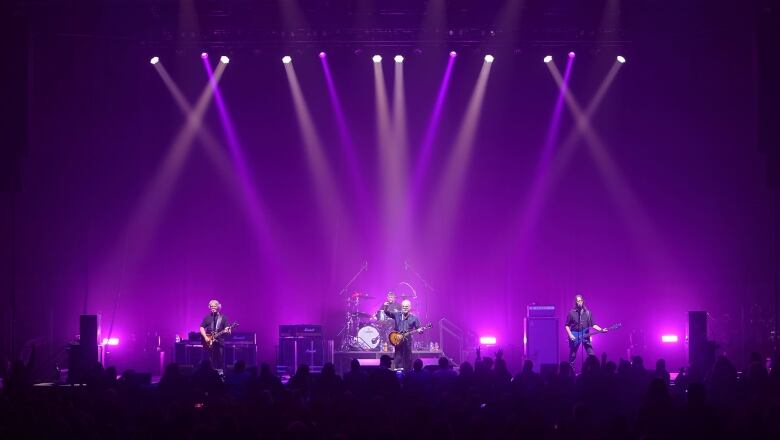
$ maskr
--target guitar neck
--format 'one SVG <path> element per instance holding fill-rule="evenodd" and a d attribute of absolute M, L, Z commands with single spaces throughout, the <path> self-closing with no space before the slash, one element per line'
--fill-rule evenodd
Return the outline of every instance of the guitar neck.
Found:
<path fill-rule="evenodd" d="M 422 331 L 423 331 L 432 327 L 432 324 L 428 324 L 428 325 L 421 327 L 420 327 L 403 332 L 401 333 L 405 336 L 415 332 Z"/>
<path fill-rule="evenodd" d="M 222 330 L 218 331 L 210 335 L 212 338 L 216 338 L 225 334 L 231 329 L 236 326 L 238 325 L 236 324 L 232 324 L 227 326 Z"/>

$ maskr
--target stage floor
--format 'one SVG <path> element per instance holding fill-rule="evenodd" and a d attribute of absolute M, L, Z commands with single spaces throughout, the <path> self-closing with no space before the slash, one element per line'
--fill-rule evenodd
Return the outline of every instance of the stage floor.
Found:
<path fill-rule="evenodd" d="M 338 374 L 342 374 L 350 370 L 350 364 L 352 359 L 359 359 L 361 366 L 378 366 L 380 357 L 385 354 L 393 357 L 395 352 L 389 351 L 336 351 L 334 354 L 334 365 Z M 442 351 L 415 351 L 412 352 L 412 359 L 422 358 L 424 366 L 438 364 L 438 360 L 442 355 Z"/>

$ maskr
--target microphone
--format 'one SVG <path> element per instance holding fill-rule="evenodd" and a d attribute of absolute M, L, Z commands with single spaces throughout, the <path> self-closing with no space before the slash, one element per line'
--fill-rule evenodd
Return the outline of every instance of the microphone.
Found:
<path fill-rule="evenodd" d="M 364 261 L 363 268 L 364 271 L 367 271 L 368 264 L 367 261 Z"/>
<path fill-rule="evenodd" d="M 408 270 L 409 268 L 408 260 L 407 262 L 405 259 L 404 264 L 404 270 Z"/>

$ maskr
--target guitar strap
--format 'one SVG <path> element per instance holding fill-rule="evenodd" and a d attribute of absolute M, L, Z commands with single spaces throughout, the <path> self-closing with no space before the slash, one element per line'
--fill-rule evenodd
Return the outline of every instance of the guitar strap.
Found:
<path fill-rule="evenodd" d="M 215 324 L 214 332 L 216 333 L 218 330 L 220 326 L 221 321 L 223 316 L 220 314 L 218 314 L 216 319 Z"/>

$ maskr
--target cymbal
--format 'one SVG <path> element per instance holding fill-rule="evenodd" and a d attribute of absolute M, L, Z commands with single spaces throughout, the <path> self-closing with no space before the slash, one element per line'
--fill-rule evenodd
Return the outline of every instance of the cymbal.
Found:
<path fill-rule="evenodd" d="M 353 298 L 372 299 L 376 298 L 375 297 L 370 295 L 358 292 L 354 292 L 351 296 Z"/>
<path fill-rule="evenodd" d="M 373 316 L 372 315 L 368 313 L 360 312 L 349 312 L 350 315 L 357 317 L 361 317 L 365 318 Z"/>

